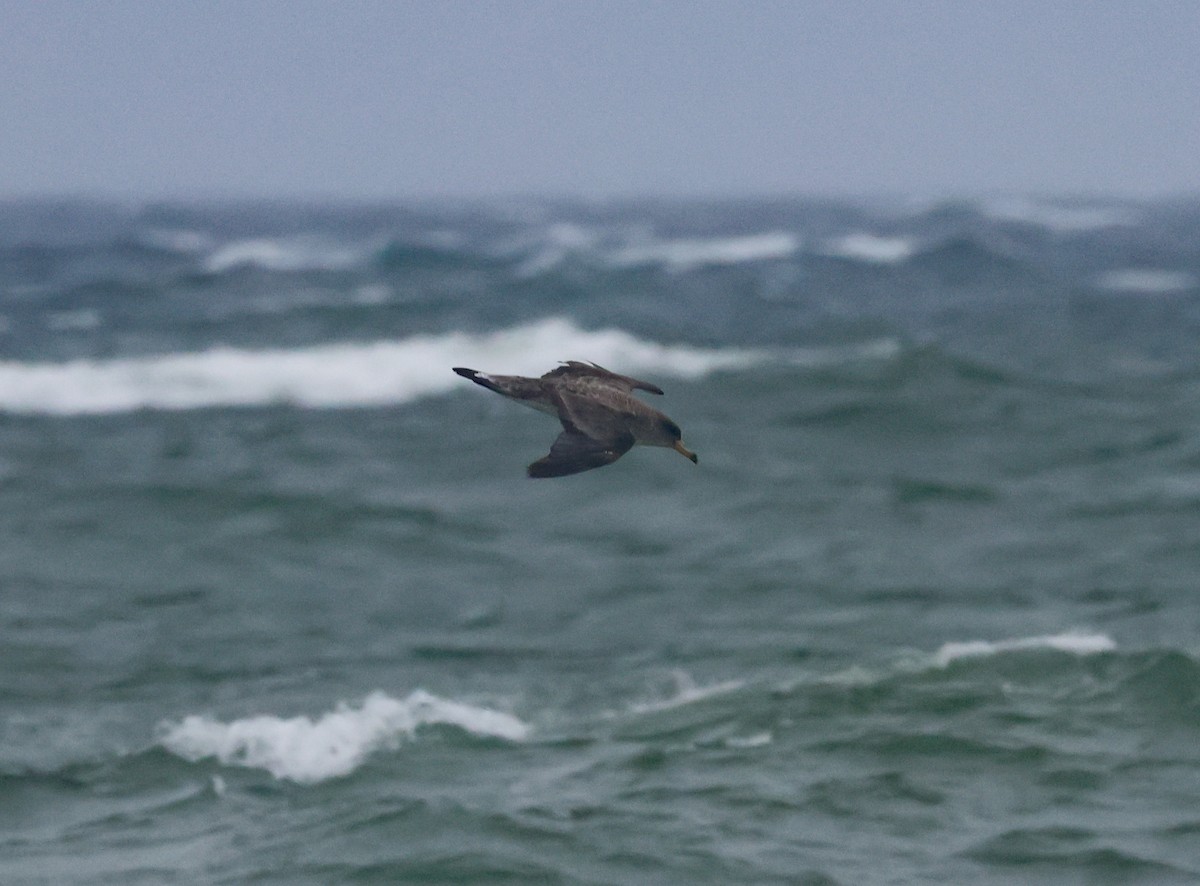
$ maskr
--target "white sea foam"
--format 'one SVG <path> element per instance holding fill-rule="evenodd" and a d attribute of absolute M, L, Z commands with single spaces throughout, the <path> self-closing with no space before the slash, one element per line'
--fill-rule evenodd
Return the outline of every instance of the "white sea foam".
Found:
<path fill-rule="evenodd" d="M 762 747 L 769 745 L 773 742 L 773 736 L 771 732 L 765 731 L 744 736 L 734 736 L 726 739 L 724 743 L 728 747 L 736 749 L 750 749 Z"/>
<path fill-rule="evenodd" d="M 1106 272 L 1098 277 L 1097 283 L 1099 287 L 1110 291 L 1151 295 L 1169 294 L 1186 291 L 1197 286 L 1197 279 L 1185 272 L 1162 269 L 1146 268 L 1128 268 Z"/>
<path fill-rule="evenodd" d="M 711 265 L 727 265 L 749 262 L 788 258 L 796 252 L 800 245 L 797 236 L 784 232 L 770 232 L 761 234 L 736 237 L 655 241 L 623 247 L 613 252 L 610 261 L 621 268 L 660 264 L 674 271 L 683 271 Z"/>
<path fill-rule="evenodd" d="M 511 714 L 484 707 L 446 699 L 418 690 L 401 700 L 379 692 L 372 693 L 358 706 L 342 704 L 316 719 L 305 716 L 283 718 L 271 715 L 256 716 L 225 723 L 198 714 L 162 726 L 160 744 L 172 753 L 192 762 L 213 757 L 224 765 L 263 769 L 278 778 L 308 785 L 353 773 L 373 752 L 396 748 L 423 726 L 434 724 L 451 725 L 474 735 L 518 742 L 529 736 L 529 726 Z"/>
<path fill-rule="evenodd" d="M 1096 654 L 1114 650 L 1117 646 L 1112 639 L 1103 634 L 1079 632 L 1072 631 L 1060 634 L 993 641 L 982 640 L 946 643 L 934 655 L 936 665 L 944 667 L 954 662 L 965 659 L 989 657 L 1004 653 L 1039 650 L 1052 650 L 1082 656 Z"/>
<path fill-rule="evenodd" d="M 562 318 L 551 318 L 486 334 L 450 333 L 368 343 L 325 344 L 293 349 L 244 350 L 226 347 L 156 356 L 48 363 L 0 362 L 0 411 L 60 415 L 113 413 L 146 408 L 176 410 L 216 406 L 288 403 L 309 407 L 336 407 L 396 404 L 451 391 L 463 384 L 449 369 L 459 365 L 508 374 L 539 375 L 562 359 L 590 359 L 614 370 L 695 379 L 716 371 L 745 368 L 785 357 L 771 350 L 739 348 L 710 349 L 650 342 L 618 329 L 583 330 Z"/>
<path fill-rule="evenodd" d="M 530 244 L 523 242 L 510 245 L 506 251 L 529 251 L 527 257 L 522 260 L 516 269 L 516 274 L 522 278 L 531 278 L 548 272 L 556 268 L 572 255 L 593 250 L 597 244 L 598 236 L 596 232 L 572 223 L 559 222 L 548 226 L 530 250 Z"/>
<path fill-rule="evenodd" d="M 899 237 L 884 237 L 864 232 L 859 232 L 834 239 L 826 243 L 823 250 L 828 254 L 857 261 L 879 264 L 892 264 L 904 261 L 911 257 L 917 248 L 911 239 Z"/>
<path fill-rule="evenodd" d="M 290 238 L 260 238 L 232 241 L 213 250 L 204 260 L 203 267 L 207 272 L 217 274 L 241 267 L 256 267 L 276 271 L 335 270 L 354 266 L 365 258 L 368 251 L 361 247 L 354 248 L 308 236 Z"/>
<path fill-rule="evenodd" d="M 982 208 L 987 215 L 994 219 L 1034 224 L 1063 233 L 1081 232 L 1135 223 L 1137 218 L 1129 208 L 1111 204 L 1084 202 L 1079 203 L 1040 201 L 1025 197 L 1002 197 L 985 201 Z"/>
<path fill-rule="evenodd" d="M 741 680 L 730 680 L 708 685 L 698 685 L 690 675 L 680 670 L 672 672 L 673 691 L 667 698 L 646 702 L 638 703 L 632 706 L 632 712 L 642 714 L 668 710 L 730 693 L 741 689 L 746 683 Z"/>

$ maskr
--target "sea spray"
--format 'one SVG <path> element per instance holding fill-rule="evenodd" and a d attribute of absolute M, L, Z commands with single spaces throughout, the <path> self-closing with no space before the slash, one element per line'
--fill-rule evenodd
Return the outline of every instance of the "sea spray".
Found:
<path fill-rule="evenodd" d="M 315 720 L 307 716 L 284 718 L 272 715 L 261 715 L 225 722 L 193 714 L 176 723 L 162 724 L 160 742 L 170 752 L 192 762 L 211 757 L 223 764 L 263 769 L 280 779 L 309 784 L 351 774 L 375 751 L 397 747 L 402 739 L 411 738 L 420 727 L 433 724 L 451 725 L 474 735 L 521 742 L 528 735 L 529 727 L 514 715 L 484 707 L 447 699 L 419 690 L 400 700 L 381 692 L 372 693 L 358 706 L 343 703 Z"/>
<path fill-rule="evenodd" d="M 457 332 L 364 343 L 332 343 L 292 349 L 249 350 L 226 347 L 153 356 L 47 363 L 0 362 L 0 411 L 60 415 L 120 413 L 139 409 L 181 410 L 221 406 L 244 406 L 288 403 L 308 407 L 343 407 L 396 404 L 447 392 L 460 384 L 448 368 L 459 363 L 475 364 L 510 374 L 539 375 L 566 358 L 588 359 L 617 370 L 648 372 L 691 379 L 717 371 L 751 367 L 772 359 L 769 349 L 710 348 L 665 344 L 642 339 L 618 329 L 585 330 L 562 318 L 550 318 L 485 334 Z"/>

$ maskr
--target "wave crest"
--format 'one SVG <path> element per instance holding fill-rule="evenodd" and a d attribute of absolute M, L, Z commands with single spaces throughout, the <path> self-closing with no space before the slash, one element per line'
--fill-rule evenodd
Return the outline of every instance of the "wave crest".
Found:
<path fill-rule="evenodd" d="M 1038 636 L 995 641 L 984 641 L 950 642 L 945 644 L 935 653 L 934 660 L 937 665 L 945 667 L 958 660 L 991 657 L 1001 653 L 1048 650 L 1083 656 L 1116 650 L 1115 642 L 1105 634 L 1076 632 L 1072 631 L 1056 635 Z"/>
<path fill-rule="evenodd" d="M 0 362 L 0 411 L 55 415 L 103 414 L 146 409 L 184 410 L 220 406 L 250 406 L 282 403 L 325 408 L 397 404 L 451 391 L 462 383 L 450 370 L 451 365 L 465 365 L 504 373 L 538 375 L 567 358 L 593 360 L 617 371 L 646 372 L 694 380 L 714 371 L 751 367 L 774 358 L 772 352 L 764 349 L 710 348 L 663 344 L 642 339 L 618 329 L 584 330 L 562 318 L 551 318 L 486 334 L 455 332 L 365 343 L 324 344 L 292 349 L 249 350 L 226 347 L 156 356 L 48 363 Z"/>
<path fill-rule="evenodd" d="M 616 267 L 636 267 L 661 265 L 678 272 L 694 270 L 698 268 L 787 259 L 796 253 L 801 243 L 795 235 L 785 232 L 771 232 L 751 235 L 702 239 L 681 239 L 656 241 L 626 246 L 615 251 L 608 260 Z"/>
<path fill-rule="evenodd" d="M 400 701 L 381 692 L 371 693 L 358 708 L 343 704 L 315 720 L 305 715 L 291 718 L 262 715 L 225 723 L 205 716 L 192 715 L 175 724 L 163 724 L 160 744 L 172 753 L 192 763 L 212 756 L 222 764 L 264 769 L 278 779 L 311 784 L 350 774 L 361 766 L 373 751 L 397 747 L 401 740 L 412 736 L 421 725 L 442 724 L 455 726 L 471 734 L 517 742 L 526 738 L 530 727 L 515 716 L 500 711 L 446 699 L 418 690 Z"/>
<path fill-rule="evenodd" d="M 202 266 L 208 274 L 221 274 L 243 268 L 256 268 L 269 271 L 292 272 L 347 269 L 360 264 L 369 253 L 365 248 L 348 246 L 322 240 L 312 236 L 300 236 L 289 238 L 255 238 L 233 241 L 217 247 L 204 260 Z"/>

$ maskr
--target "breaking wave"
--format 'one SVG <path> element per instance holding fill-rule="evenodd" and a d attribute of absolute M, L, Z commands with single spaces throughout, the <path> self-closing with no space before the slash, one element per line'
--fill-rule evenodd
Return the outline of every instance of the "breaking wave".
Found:
<path fill-rule="evenodd" d="M 1105 634 L 1072 632 L 1053 635 L 1039 636 L 993 641 L 950 642 L 943 645 L 933 656 L 937 665 L 944 667 L 960 660 L 991 657 L 1003 653 L 1048 650 L 1083 656 L 1116 650 L 1115 642 Z"/>
<path fill-rule="evenodd" d="M 618 371 L 647 372 L 683 378 L 699 378 L 715 371 L 747 368 L 775 358 L 775 353 L 764 349 L 699 347 L 665 344 L 642 339 L 618 329 L 584 330 L 564 319 L 550 318 L 489 333 L 454 332 L 364 343 L 331 343 L 291 349 L 254 350 L 225 347 L 163 355 L 49 363 L 0 362 L 0 412 L 55 415 L 105 414 L 144 409 L 184 410 L 220 406 L 250 406 L 283 403 L 322 408 L 397 404 L 448 392 L 461 383 L 449 367 L 464 365 L 515 374 L 538 375 L 562 359 L 589 359 Z"/>
<path fill-rule="evenodd" d="M 421 726 L 441 724 L 455 727 L 473 735 L 516 742 L 526 739 L 530 728 L 514 715 L 484 707 L 445 699 L 419 689 L 403 699 L 395 699 L 382 692 L 372 693 L 358 706 L 342 704 L 316 719 L 305 716 L 283 718 L 272 715 L 259 715 L 226 723 L 205 716 L 191 715 L 177 723 L 163 725 L 160 744 L 172 753 L 190 762 L 213 757 L 223 765 L 262 769 L 279 779 L 311 784 L 347 775 L 358 769 L 373 752 L 396 748 L 402 740 L 411 738 Z"/>
<path fill-rule="evenodd" d="M 707 266 L 728 265 L 790 258 L 798 249 L 801 241 L 794 235 L 784 231 L 742 236 L 718 238 L 664 240 L 626 246 L 615 251 L 610 258 L 611 264 L 621 267 L 636 267 L 650 265 L 662 265 L 673 271 L 685 271 Z"/>

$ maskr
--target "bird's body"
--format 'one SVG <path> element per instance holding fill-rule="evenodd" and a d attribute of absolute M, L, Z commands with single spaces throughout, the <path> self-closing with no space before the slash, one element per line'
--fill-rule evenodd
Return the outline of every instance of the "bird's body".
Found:
<path fill-rule="evenodd" d="M 508 398 L 559 418 L 564 428 L 547 455 L 528 466 L 530 477 L 551 477 L 572 474 L 610 464 L 635 445 L 663 446 L 674 449 L 695 462 L 698 458 L 683 446 L 678 424 L 632 395 L 635 389 L 661 395 L 663 390 L 650 383 L 612 372 L 594 364 L 569 361 L 538 378 L 487 374 L 460 367 L 453 368 L 456 373 Z"/>

